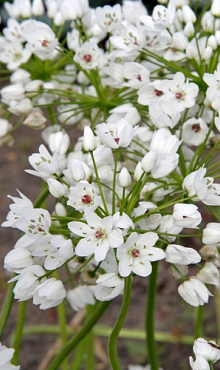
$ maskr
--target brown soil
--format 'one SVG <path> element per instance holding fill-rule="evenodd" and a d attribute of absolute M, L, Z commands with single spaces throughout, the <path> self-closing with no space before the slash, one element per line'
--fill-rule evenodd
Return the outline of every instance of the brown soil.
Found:
<path fill-rule="evenodd" d="M 177 293 L 177 283 L 168 271 L 168 265 L 164 261 L 160 265 L 158 284 L 157 305 L 155 319 L 156 330 L 171 333 L 176 337 L 176 344 L 158 342 L 158 349 L 161 367 L 165 370 L 171 369 L 180 370 L 189 369 L 188 356 L 193 355 L 192 346 L 179 344 L 178 339 L 183 335 L 192 334 L 194 309 L 183 301 Z M 24 169 L 30 168 L 27 157 L 32 153 L 38 152 L 38 148 L 42 141 L 40 133 L 27 128 L 21 127 L 16 134 L 14 147 L 0 147 L 0 194 L 1 198 L 0 223 L 5 220 L 11 200 L 7 198 L 7 195 L 17 196 L 17 188 L 33 201 L 37 196 L 41 183 L 40 179 L 25 173 Z M 21 350 L 20 362 L 22 370 L 39 370 L 39 365 L 57 338 L 52 335 L 30 335 L 24 337 Z M 144 329 L 145 298 L 147 289 L 148 279 L 140 278 L 135 278 L 133 282 L 133 288 L 131 304 L 125 324 L 126 328 Z M 127 369 L 127 364 L 147 364 L 147 358 L 144 340 L 119 339 L 119 353 L 122 363 L 123 370 Z M 17 230 L 10 228 L 1 228 L 0 271 L 0 307 L 6 294 L 7 282 L 10 276 L 3 268 L 3 261 L 5 256 L 13 247 L 20 235 Z M 57 323 L 56 309 L 42 311 L 29 301 L 27 309 L 26 325 L 53 324 Z M 204 307 L 205 335 L 215 340 L 217 336 L 214 318 L 215 314 L 214 299 L 210 298 L 210 304 Z M 96 370 L 110 370 L 109 364 L 105 365 L 105 359 L 107 344 L 107 338 L 100 337 L 96 340 L 97 364 Z M 122 298 L 118 297 L 111 304 L 100 322 L 113 327 L 120 309 Z M 7 346 L 11 346 L 10 338 L 15 328 L 18 305 L 16 301 L 13 307 L 11 315 L 1 342 Z M 70 321 L 75 314 L 68 307 L 68 316 Z M 216 370 L 220 369 L 220 362 L 215 365 Z"/>

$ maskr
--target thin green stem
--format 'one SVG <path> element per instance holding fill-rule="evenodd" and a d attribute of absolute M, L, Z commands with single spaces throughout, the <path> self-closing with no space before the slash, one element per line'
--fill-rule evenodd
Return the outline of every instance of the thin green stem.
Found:
<path fill-rule="evenodd" d="M 112 202 L 112 215 L 116 214 L 115 213 L 115 205 L 116 189 L 116 180 L 117 170 L 118 154 L 118 150 L 116 150 L 115 157 L 114 175 L 113 178 L 113 185 Z"/>
<path fill-rule="evenodd" d="M 97 307 L 94 312 L 91 316 L 89 320 L 88 320 L 77 334 L 67 342 L 67 344 L 61 349 L 53 360 L 48 367 L 47 370 L 57 370 L 59 366 L 63 361 L 78 344 L 88 333 L 93 327 L 100 318 L 110 304 L 110 301 L 106 302 L 98 303 Z"/>
<path fill-rule="evenodd" d="M 19 356 L 22 338 L 23 335 L 23 331 L 25 320 L 27 301 L 23 301 L 19 303 L 18 316 L 17 325 L 16 327 L 14 340 L 13 347 L 15 350 L 13 358 L 11 362 L 12 364 L 17 365 L 18 365 L 19 361 Z"/>
<path fill-rule="evenodd" d="M 157 273 L 159 264 L 157 260 L 156 262 L 152 262 L 152 272 L 149 278 L 149 284 L 147 296 L 146 315 L 146 334 L 147 342 L 148 360 L 151 367 L 151 370 L 158 370 L 159 368 L 157 353 L 156 343 L 155 338 L 154 322 L 155 304 L 156 297 L 157 281 Z"/>
<path fill-rule="evenodd" d="M 95 370 L 95 366 L 94 349 L 94 344 L 93 346 L 94 337 L 93 330 L 91 330 L 88 334 L 86 338 L 87 359 L 86 362 L 86 370 Z M 89 319 L 92 314 L 94 310 L 94 306 L 90 305 L 87 305 L 87 312 L 86 316 L 87 320 Z"/>
<path fill-rule="evenodd" d="M 194 325 L 195 327 L 194 332 L 195 338 L 197 338 L 202 337 L 203 333 L 203 327 L 202 322 L 203 324 L 203 318 L 204 306 L 198 306 L 195 310 L 195 316 Z"/>
<path fill-rule="evenodd" d="M 217 337 L 220 338 L 220 295 L 218 290 L 216 287 L 216 291 L 214 296 L 215 300 L 216 315 L 217 327 Z"/>
<path fill-rule="evenodd" d="M 82 367 L 82 363 L 84 359 L 86 343 L 87 338 L 84 338 L 79 344 L 77 347 L 76 351 L 74 355 L 74 359 L 71 366 L 71 370 L 80 370 Z"/>
<path fill-rule="evenodd" d="M 97 182 L 99 190 L 102 200 L 104 208 L 106 213 L 109 214 L 107 206 L 103 192 L 99 177 L 97 168 L 93 152 L 92 151 L 90 152 L 92 160 Z"/>
<path fill-rule="evenodd" d="M 13 290 L 16 283 L 17 282 L 13 282 L 8 285 L 7 293 L 0 313 L 0 338 L 1 338 L 8 320 L 11 310 L 13 304 L 14 298 Z M 15 274 L 12 276 L 15 277 Z"/>
<path fill-rule="evenodd" d="M 109 358 L 112 370 L 121 370 L 121 367 L 117 351 L 117 346 L 118 338 L 128 311 L 129 306 L 131 297 L 132 281 L 132 277 L 128 276 L 125 280 L 124 296 L 122 305 L 121 310 L 116 323 L 113 329 L 109 339 L 108 346 L 108 350 Z"/>

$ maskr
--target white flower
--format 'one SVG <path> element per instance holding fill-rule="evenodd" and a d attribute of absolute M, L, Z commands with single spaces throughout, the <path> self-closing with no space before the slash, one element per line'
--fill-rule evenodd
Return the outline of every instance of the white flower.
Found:
<path fill-rule="evenodd" d="M 216 244 L 220 242 L 220 223 L 210 222 L 212 223 L 208 223 L 203 231 L 203 235 L 202 242 L 205 244 Z"/>
<path fill-rule="evenodd" d="M 56 280 L 55 278 L 51 278 L 42 283 L 36 287 L 35 292 L 33 298 L 33 303 L 36 305 L 40 305 L 39 309 L 46 309 L 57 306 L 58 305 L 62 302 L 66 295 L 66 292 L 62 283 L 60 280 Z"/>
<path fill-rule="evenodd" d="M 33 260 L 32 255 L 30 251 L 24 248 L 17 248 L 12 250 L 5 256 L 4 263 L 4 268 L 10 272 L 14 272 L 19 273 L 25 268 L 34 264 Z"/>
<path fill-rule="evenodd" d="M 55 152 L 61 155 L 66 153 L 69 147 L 70 141 L 69 135 L 67 133 L 60 131 L 59 132 L 53 133 L 49 135 L 48 144 L 50 149 L 54 154 Z"/>
<path fill-rule="evenodd" d="M 117 273 L 105 273 L 107 274 L 100 275 L 98 279 L 96 281 L 97 285 L 95 288 L 95 294 L 96 298 L 100 301 L 107 301 L 111 300 L 120 294 L 122 294 L 124 289 L 124 279 L 119 277 Z"/>
<path fill-rule="evenodd" d="M 184 141 L 187 145 L 195 145 L 197 146 L 203 143 L 205 139 L 208 132 L 208 127 L 204 120 L 201 118 L 196 119 L 194 116 L 193 118 L 191 118 L 185 122 L 184 123 L 182 127 L 182 137 Z"/>
<path fill-rule="evenodd" d="M 57 153 L 54 153 L 52 157 L 45 146 L 41 144 L 39 148 L 39 153 L 35 153 L 33 154 L 28 158 L 31 165 L 35 170 L 24 170 L 28 173 L 36 176 L 41 177 L 46 180 L 56 173 L 60 173 L 59 166 L 58 157 Z"/>
<path fill-rule="evenodd" d="M 173 242 L 176 238 L 177 235 L 181 232 L 183 228 L 178 226 L 175 226 L 174 224 L 174 220 L 172 215 L 164 215 L 160 221 L 159 228 L 159 232 L 162 233 L 161 237 L 171 242 Z M 168 234 L 177 234 L 176 236 L 170 235 Z"/>
<path fill-rule="evenodd" d="M 15 350 L 12 348 L 8 348 L 4 346 L 0 343 L 0 370 L 19 370 L 20 368 L 20 366 L 16 366 L 11 364 L 10 361 L 11 361 Z"/>
<path fill-rule="evenodd" d="M 115 148 L 126 147 L 129 145 L 132 140 L 136 130 L 137 126 L 133 127 L 126 119 L 122 118 L 116 123 L 110 124 L 112 123 L 103 123 L 97 126 L 97 133 L 100 139 L 107 147 L 111 148 Z"/>
<path fill-rule="evenodd" d="M 27 234 L 28 237 L 32 239 L 36 239 L 40 238 L 49 234 L 49 229 L 51 225 L 51 218 L 49 213 L 47 210 L 40 208 L 23 207 L 22 209 L 22 213 L 21 217 L 17 220 L 16 225 L 17 228 Z"/>
<path fill-rule="evenodd" d="M 17 69 L 20 65 L 27 62 L 31 56 L 31 51 L 24 49 L 22 44 L 18 41 L 14 40 L 15 41 L 6 41 L 3 46 L 2 50 L 0 52 L 0 60 L 2 63 L 6 63 L 8 69 L 13 71 Z"/>
<path fill-rule="evenodd" d="M 220 348 L 215 342 L 211 341 L 212 342 L 208 342 L 203 338 L 199 338 L 194 341 L 193 350 L 196 356 L 201 356 L 207 360 L 205 361 L 209 361 L 213 363 L 214 363 L 220 359 Z"/>
<path fill-rule="evenodd" d="M 82 47 L 79 48 L 76 53 L 73 59 L 77 63 L 84 69 L 86 70 L 90 69 L 94 69 L 99 66 L 101 57 L 101 48 L 100 50 L 96 43 L 89 42 L 85 42 Z"/>
<path fill-rule="evenodd" d="M 181 115 L 177 108 L 178 108 L 178 103 L 175 101 L 170 102 L 162 100 L 158 101 L 160 102 L 151 102 L 149 105 L 149 115 L 152 122 L 157 128 L 168 127 L 173 128 L 179 122 Z"/>
<path fill-rule="evenodd" d="M 79 286 L 71 290 L 68 290 L 67 293 L 66 297 L 70 305 L 73 310 L 78 311 L 86 307 L 87 304 L 92 305 L 96 304 L 95 303 L 94 292 L 94 287 L 92 286 Z"/>
<path fill-rule="evenodd" d="M 82 182 L 77 183 L 75 187 L 71 187 L 70 189 L 70 193 L 68 196 L 69 200 L 66 203 L 80 212 L 84 212 L 85 208 L 91 208 L 89 209 L 94 210 L 100 205 L 101 199 L 102 198 L 98 195 L 97 190 L 93 185 L 85 181 L 80 181 Z"/>
<path fill-rule="evenodd" d="M 179 265 L 185 265 L 198 263 L 201 261 L 201 257 L 198 252 L 191 248 L 184 247 L 180 245 L 171 244 L 167 246 L 166 251 L 166 258 L 165 258 L 167 262 L 172 263 Z"/>
<path fill-rule="evenodd" d="M 211 8 L 210 10 L 212 15 L 216 17 L 220 17 L 220 4 L 218 0 L 213 0 L 212 3 Z"/>
<path fill-rule="evenodd" d="M 7 221 L 3 222 L 1 226 L 6 227 L 16 227 L 16 223 L 19 218 L 23 216 L 22 209 L 25 207 L 32 207 L 33 209 L 33 203 L 23 194 L 18 190 L 17 190 L 21 198 L 13 197 L 9 195 L 7 196 L 12 199 L 14 203 L 9 206 L 10 210 L 10 211 L 6 217 Z"/>
<path fill-rule="evenodd" d="M 209 297 L 209 296 L 213 296 L 212 295 L 206 287 L 200 280 L 193 276 L 188 280 L 183 282 L 178 288 L 178 292 L 183 299 L 189 304 L 193 306 L 197 307 L 200 305 L 204 305 L 204 303 L 208 303 Z"/>
<path fill-rule="evenodd" d="M 74 183 L 82 180 L 87 180 L 89 179 L 91 175 L 91 171 L 87 164 L 83 161 L 79 159 L 73 158 L 71 158 L 68 162 L 68 166 L 66 170 L 63 171 L 64 174 L 67 179 L 68 182 L 73 185 Z"/>
<path fill-rule="evenodd" d="M 13 127 L 11 123 L 9 123 L 9 121 L 5 119 L 1 118 L 0 119 L 0 137 L 3 137 L 7 135 Z"/>
<path fill-rule="evenodd" d="M 82 238 L 77 245 L 75 251 L 76 255 L 81 256 L 89 256 L 95 253 L 95 260 L 99 262 L 105 259 L 107 253 L 110 247 L 115 248 L 119 247 L 123 242 L 123 237 L 120 231 L 114 228 L 112 216 L 108 216 L 102 219 L 96 215 L 93 211 L 87 208 L 84 212 L 84 216 L 88 224 L 81 222 L 75 222 L 75 221 L 68 223 L 68 227 L 73 233 L 82 237 Z"/>
<path fill-rule="evenodd" d="M 212 284 L 216 286 L 217 288 L 219 285 L 219 271 L 215 264 L 211 262 L 206 262 L 202 269 L 201 268 L 197 274 L 196 273 L 197 278 L 203 282 L 203 283 Z"/>
<path fill-rule="evenodd" d="M 173 214 L 174 224 L 177 226 L 191 228 L 197 228 L 197 225 L 201 223 L 202 218 L 200 212 L 197 211 L 198 207 L 192 204 L 189 204 L 177 203 L 174 205 Z"/>
<path fill-rule="evenodd" d="M 118 106 L 110 111 L 111 114 L 110 115 L 107 119 L 106 123 L 116 123 L 122 118 L 124 118 L 126 120 L 133 126 L 137 125 L 140 122 L 141 118 L 141 117 L 136 107 L 134 107 L 131 103 L 127 103 Z"/>
<path fill-rule="evenodd" d="M 52 178 L 48 178 L 47 181 L 49 191 L 55 198 L 59 198 L 65 195 L 68 191 L 68 187 L 64 184 L 61 183 L 57 180 Z"/>
<path fill-rule="evenodd" d="M 192 369 L 193 370 L 210 370 L 210 368 L 209 364 L 205 358 L 201 355 L 197 355 L 195 361 L 190 355 L 189 359 L 190 365 Z"/>
<path fill-rule="evenodd" d="M 124 63 L 123 74 L 124 78 L 128 80 L 127 82 L 123 83 L 123 86 L 127 86 L 136 89 L 140 88 L 147 83 L 150 82 L 150 71 L 143 65 L 139 63 L 133 62 L 126 62 L 128 63 Z"/>
<path fill-rule="evenodd" d="M 152 269 L 151 262 L 163 259 L 166 256 L 164 251 L 158 248 L 153 247 L 158 239 L 158 234 L 151 232 L 139 235 L 134 231 L 128 238 L 125 244 L 121 245 L 117 250 L 117 257 L 119 261 L 119 272 L 121 276 L 126 277 L 132 272 L 140 276 L 146 277 L 151 274 Z"/>
<path fill-rule="evenodd" d="M 121 9 L 121 5 L 117 4 L 112 7 L 108 5 L 104 6 L 103 8 L 99 7 L 96 8 L 96 12 L 97 22 L 100 28 L 109 33 L 110 33 L 115 30 L 117 30 L 120 26 L 122 18 Z"/>
<path fill-rule="evenodd" d="M 30 20 L 25 23 L 24 28 L 24 37 L 27 42 L 26 48 L 43 60 L 48 59 L 53 59 L 55 54 L 54 53 L 56 48 L 58 44 L 58 41 L 54 33 L 49 26 L 45 23 L 38 21 Z"/>
<path fill-rule="evenodd" d="M 142 215 L 145 217 L 143 217 L 138 221 L 136 222 L 141 229 L 148 230 L 153 230 L 157 228 L 160 223 L 162 217 L 160 213 L 156 212 L 151 214 L 148 213 L 150 212 L 157 207 L 154 203 L 150 202 L 146 202 L 142 201 L 144 202 L 139 202 L 139 206 L 134 209 L 134 215 L 137 217 Z"/>
<path fill-rule="evenodd" d="M 131 183 L 131 177 L 126 167 L 123 167 L 120 172 L 118 176 L 118 182 L 121 187 L 128 187 Z"/>
<path fill-rule="evenodd" d="M 36 16 L 42 16 L 44 13 L 44 5 L 42 0 L 33 0 L 32 7 L 32 14 Z"/>
<path fill-rule="evenodd" d="M 86 151 L 94 151 L 97 147 L 97 143 L 96 138 L 93 133 L 90 127 L 89 126 L 85 126 L 84 130 L 83 141 L 83 149 Z"/>
<path fill-rule="evenodd" d="M 25 90 L 22 84 L 20 83 L 16 83 L 18 84 L 12 84 L 1 89 L 1 92 L 2 100 L 8 102 L 8 105 L 11 100 L 16 100 L 16 101 L 24 99 L 25 97 L 24 92 L 25 94 Z"/>
<path fill-rule="evenodd" d="M 37 286 L 40 284 L 39 277 L 45 274 L 46 272 L 41 266 L 37 265 L 33 265 L 23 269 L 20 274 L 10 280 L 9 283 L 15 281 L 17 281 L 15 288 L 13 289 L 14 297 L 14 298 L 19 300 L 19 302 L 22 301 L 27 300 L 33 297 L 34 292 Z M 40 280 L 43 281 L 45 280 Z"/>
<path fill-rule="evenodd" d="M 61 2 L 61 4 L 60 8 L 61 14 L 64 20 L 74 20 L 82 18 L 87 12 L 89 8 L 89 5 L 88 0 L 75 0 L 73 1 L 69 0 L 65 0 Z"/>

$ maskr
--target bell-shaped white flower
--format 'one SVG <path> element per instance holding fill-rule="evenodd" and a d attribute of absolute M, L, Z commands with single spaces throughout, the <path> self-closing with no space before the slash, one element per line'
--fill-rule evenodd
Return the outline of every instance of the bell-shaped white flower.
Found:
<path fill-rule="evenodd" d="M 212 3 L 210 10 L 211 14 L 216 17 L 220 17 L 220 4 L 218 0 L 213 0 Z"/>
<path fill-rule="evenodd" d="M 201 355 L 197 355 L 195 360 L 194 360 L 191 355 L 189 358 L 190 365 L 192 370 L 210 370 L 210 367 L 208 361 Z"/>
<path fill-rule="evenodd" d="M 97 126 L 97 133 L 100 139 L 107 147 L 115 149 L 118 148 L 123 147 L 127 147 L 131 142 L 135 133 L 137 126 L 133 127 L 128 122 L 126 119 L 122 118 L 116 123 L 111 124 L 109 123 L 103 123 Z"/>
<path fill-rule="evenodd" d="M 94 288 L 93 286 L 79 286 L 75 288 L 67 291 L 67 293 L 66 297 L 70 305 L 73 310 L 78 311 L 86 307 L 87 304 L 91 305 L 95 305 Z"/>
<path fill-rule="evenodd" d="M 128 168 L 123 167 L 120 172 L 118 178 L 118 182 L 120 186 L 126 188 L 124 187 L 128 187 L 131 183 L 131 177 L 127 169 Z"/>
<path fill-rule="evenodd" d="M 30 251 L 24 248 L 16 248 L 12 250 L 5 256 L 4 263 L 4 267 L 7 271 L 19 273 L 20 272 L 25 268 L 34 264 L 32 255 Z"/>
<path fill-rule="evenodd" d="M 189 204 L 177 203 L 174 205 L 173 214 L 174 224 L 177 226 L 189 228 L 197 228 L 197 225 L 201 223 L 202 219 L 200 212 L 197 211 L 198 207 L 193 204 Z"/>
<path fill-rule="evenodd" d="M 97 209 L 100 204 L 101 200 L 101 198 L 98 194 L 96 187 L 89 183 L 85 181 L 81 181 L 77 183 L 75 187 L 71 187 L 70 190 L 70 194 L 69 192 L 67 204 L 80 212 L 84 212 L 85 208 L 89 208 L 93 210 Z"/>
<path fill-rule="evenodd" d="M 60 280 L 56 280 L 55 278 L 51 278 L 40 284 L 36 287 L 35 292 L 33 298 L 33 304 L 38 305 L 40 305 L 39 309 L 44 309 L 44 310 L 49 308 L 54 307 L 60 304 L 66 296 L 66 292 L 62 283 Z"/>
<path fill-rule="evenodd" d="M 216 244 L 220 242 L 220 223 L 210 222 L 212 223 L 208 223 L 203 231 L 203 235 L 202 242 L 205 244 Z"/>
<path fill-rule="evenodd" d="M 200 280 L 204 283 L 207 284 L 212 284 L 216 286 L 217 288 L 219 285 L 219 271 L 215 264 L 211 262 L 206 262 L 204 266 L 199 271 L 196 276 Z"/>
<path fill-rule="evenodd" d="M 89 4 L 88 0 L 75 0 L 73 1 L 69 0 L 65 0 L 61 2 L 60 8 L 61 14 L 64 20 L 74 20 L 82 18 L 87 12 L 89 8 Z"/>
<path fill-rule="evenodd" d="M 198 252 L 191 248 L 184 247 L 180 245 L 171 244 L 167 246 L 166 251 L 166 256 L 165 260 L 170 263 L 181 265 L 195 264 L 200 262 L 201 261 L 201 257 Z"/>
<path fill-rule="evenodd" d="M 189 304 L 193 306 L 197 307 L 200 305 L 204 305 L 204 303 L 208 303 L 209 297 L 213 295 L 210 292 L 206 287 L 200 280 L 193 276 L 188 280 L 183 282 L 178 288 L 178 292 L 183 299 Z"/>
<path fill-rule="evenodd" d="M 194 341 L 193 350 L 196 356 L 199 355 L 206 359 L 206 360 L 211 362 L 214 363 L 220 359 L 220 348 L 216 343 L 212 341 L 208 342 L 203 338 L 199 338 Z"/>
<path fill-rule="evenodd" d="M 96 281 L 97 285 L 95 288 L 95 294 L 96 298 L 100 301 L 108 301 L 123 293 L 124 287 L 124 279 L 120 277 L 119 277 L 117 273 L 105 273 L 107 274 L 100 275 L 98 279 Z"/>

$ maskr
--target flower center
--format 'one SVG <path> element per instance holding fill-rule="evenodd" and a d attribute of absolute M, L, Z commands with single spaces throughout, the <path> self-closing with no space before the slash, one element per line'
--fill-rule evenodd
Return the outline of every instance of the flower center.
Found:
<path fill-rule="evenodd" d="M 99 239 L 103 237 L 104 235 L 104 233 L 102 231 L 98 230 L 97 232 L 96 230 L 95 236 L 98 240 Z"/>
<path fill-rule="evenodd" d="M 88 195 L 84 195 L 82 198 L 82 202 L 85 204 L 90 204 L 91 202 L 91 197 Z"/>
<path fill-rule="evenodd" d="M 137 77 L 138 80 L 141 81 L 142 81 L 140 74 L 138 74 Z"/>
<path fill-rule="evenodd" d="M 116 138 L 114 139 L 117 144 L 119 143 L 119 138 Z"/>
<path fill-rule="evenodd" d="M 160 96 L 164 93 L 163 92 L 159 90 L 155 89 L 155 95 L 159 97 Z"/>
<path fill-rule="evenodd" d="M 182 93 L 178 92 L 179 93 L 175 93 L 177 94 L 175 95 L 177 99 L 181 99 L 183 95 Z"/>
<path fill-rule="evenodd" d="M 41 44 L 43 48 L 44 47 L 47 47 L 48 45 L 48 40 L 43 40 Z"/>
<path fill-rule="evenodd" d="M 136 258 L 139 256 L 139 252 L 140 253 L 138 249 L 134 249 L 131 251 L 131 255 Z"/>
<path fill-rule="evenodd" d="M 196 124 L 192 126 L 192 130 L 196 133 L 200 131 L 201 127 L 200 129 L 200 125 Z"/>
<path fill-rule="evenodd" d="M 90 62 L 92 60 L 92 56 L 89 54 L 87 54 L 83 56 L 83 58 L 86 62 Z"/>

